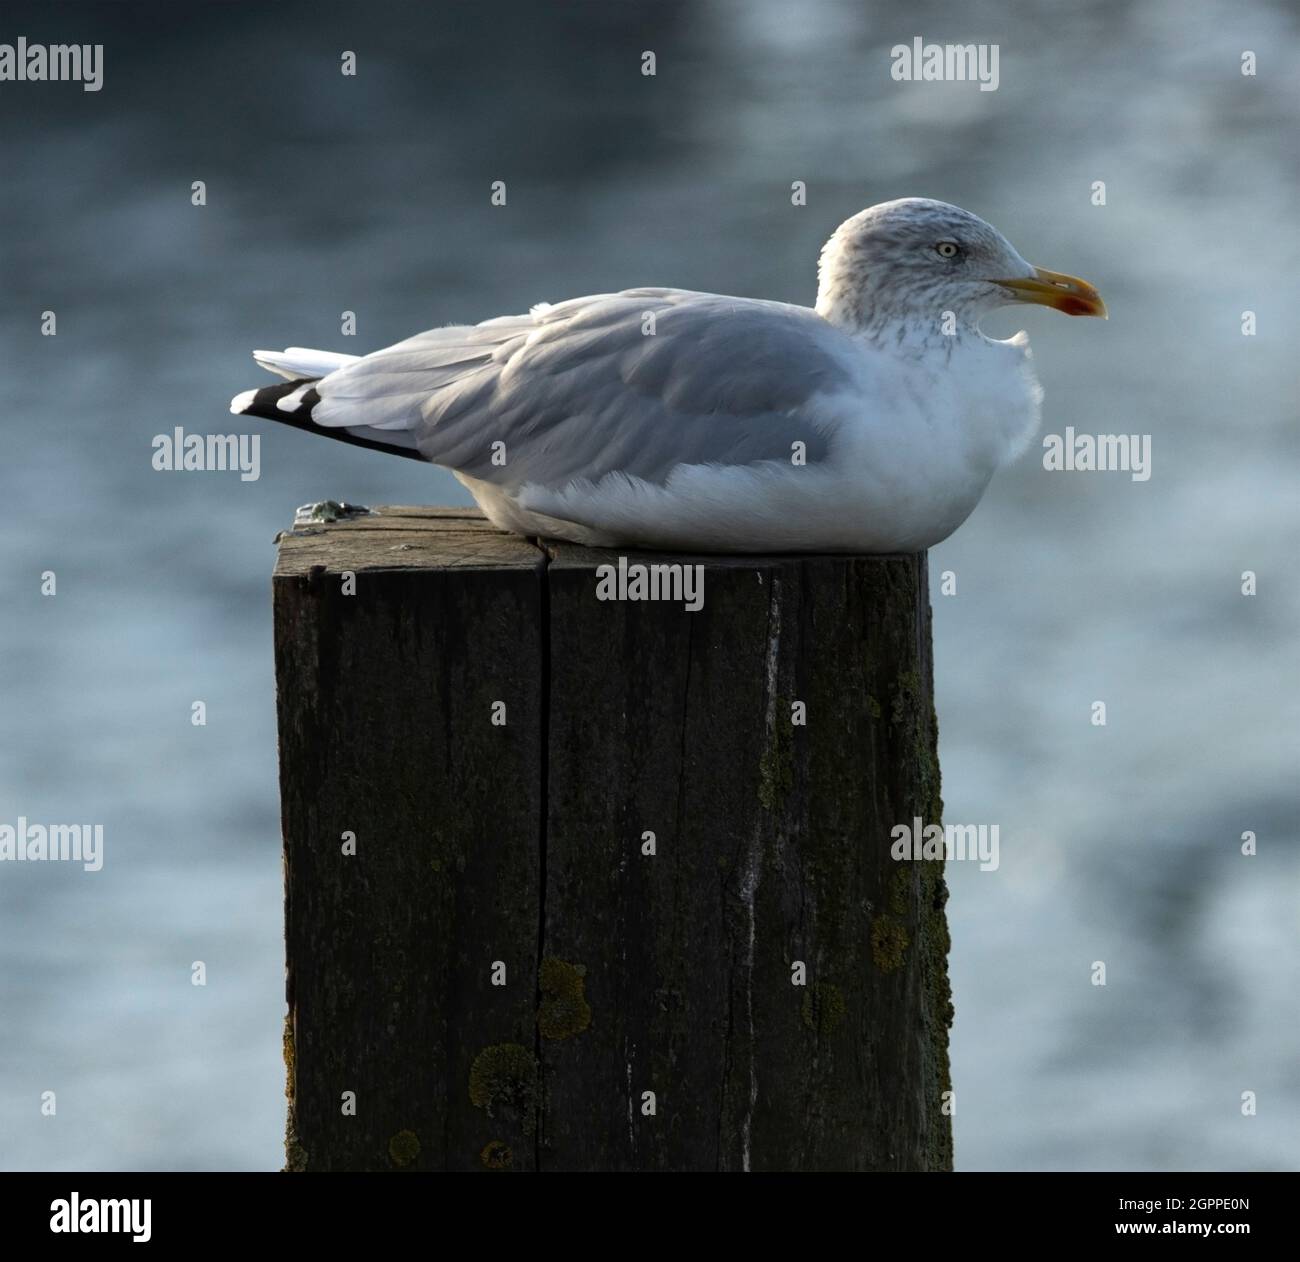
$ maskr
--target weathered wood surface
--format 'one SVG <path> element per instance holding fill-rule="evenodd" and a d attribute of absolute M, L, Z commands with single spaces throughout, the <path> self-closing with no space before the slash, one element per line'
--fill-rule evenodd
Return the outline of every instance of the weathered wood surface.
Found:
<path fill-rule="evenodd" d="M 471 1168 L 489 1138 L 510 1143 L 515 1168 L 532 1166 L 531 1120 L 498 1109 L 490 1136 L 465 1087 L 478 1050 L 488 1044 L 534 1045 L 537 947 L 542 698 L 542 558 L 536 548 L 465 518 L 387 516 L 302 528 L 281 540 L 274 592 L 285 870 L 290 1118 L 288 1165 L 316 1169 Z M 492 987 L 488 969 L 496 958 L 509 962 L 512 985 Z M 508 726 L 489 726 L 491 703 L 508 700 Z M 342 571 L 356 574 L 356 595 L 344 594 Z M 356 834 L 356 856 L 342 853 L 345 831 Z M 346 1091 L 355 1092 L 355 1117 L 342 1113 Z"/>
<path fill-rule="evenodd" d="M 286 875 L 291 1167 L 308 1169 L 805 1170 L 949 1169 L 952 1131 L 944 1109 L 950 1007 L 942 862 L 891 860 L 890 831 L 896 824 L 940 820 L 925 557 L 628 557 L 629 562 L 704 564 L 704 604 L 596 600 L 597 569 L 619 555 L 504 536 L 469 510 L 381 509 L 379 516 L 299 529 L 282 539 L 275 591 Z M 507 724 L 492 725 L 492 702 L 506 702 Z M 341 853 L 343 832 L 357 833 L 357 855 Z M 356 1091 L 356 1116 L 343 1115 L 343 1091 Z M 495 961 L 505 965 L 506 985 L 491 984 Z M 355 595 L 342 594 L 344 571 L 355 573 Z"/>

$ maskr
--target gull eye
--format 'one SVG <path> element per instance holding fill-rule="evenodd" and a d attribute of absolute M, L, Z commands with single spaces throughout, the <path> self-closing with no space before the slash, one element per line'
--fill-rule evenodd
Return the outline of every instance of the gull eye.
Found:
<path fill-rule="evenodd" d="M 945 240 L 937 243 L 934 248 L 937 253 L 943 258 L 947 259 L 951 259 L 957 256 L 961 249 L 955 241 Z"/>

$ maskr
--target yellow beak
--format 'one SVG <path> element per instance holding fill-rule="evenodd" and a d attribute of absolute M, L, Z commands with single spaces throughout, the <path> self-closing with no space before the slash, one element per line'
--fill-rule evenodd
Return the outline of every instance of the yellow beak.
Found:
<path fill-rule="evenodd" d="M 1073 316 L 1095 316 L 1105 319 L 1107 315 L 1106 307 L 1097 290 L 1083 279 L 1037 267 L 1034 277 L 995 280 L 991 283 L 1011 291 L 1018 302 L 1048 306 Z"/>

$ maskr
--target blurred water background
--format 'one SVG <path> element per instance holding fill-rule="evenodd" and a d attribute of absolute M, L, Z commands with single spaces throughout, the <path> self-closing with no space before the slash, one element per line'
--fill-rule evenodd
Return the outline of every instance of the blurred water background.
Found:
<path fill-rule="evenodd" d="M 863 206 L 900 195 L 939 196 L 986 216 L 1032 261 L 1097 282 L 1113 313 L 1108 325 L 1035 310 L 1001 313 L 991 333 L 1029 328 L 1046 393 L 1045 431 L 1151 433 L 1153 475 L 1045 473 L 1036 450 L 996 482 L 972 520 L 930 556 L 946 818 L 1001 826 L 1000 870 L 951 864 L 957 1165 L 965 1169 L 1279 1169 L 1300 1164 L 1297 896 L 1296 312 L 1299 307 L 1297 10 L 1262 0 L 1169 3 L 635 3 L 8 5 L 1 39 L 105 44 L 105 87 L 0 83 L 0 395 L 5 503 L 0 818 L 106 824 L 105 869 L 3 864 L 0 881 L 0 1167 L 56 1169 L 275 1168 L 281 1163 L 283 970 L 269 579 L 273 536 L 300 502 L 332 495 L 366 503 L 468 503 L 450 474 L 265 427 L 261 479 L 151 469 L 154 434 L 250 430 L 225 414 L 231 393 L 262 382 L 248 350 L 296 343 L 363 353 L 438 323 L 470 322 L 583 293 L 659 283 L 812 303 L 817 249 L 833 226 Z M 1000 88 L 893 82 L 888 49 L 911 39 L 1000 45 Z M 508 207 L 489 206 L 489 183 L 507 181 Z M 57 598 L 38 594 L 43 570 L 57 571 Z M 339 74 L 342 50 L 358 52 L 357 77 Z M 1258 857 L 1240 856 L 1242 831 L 1258 833 Z M 358 336 L 340 337 L 342 311 L 357 312 Z M 39 335 L 42 311 L 57 312 L 57 337 Z M 1089 723 L 1093 700 L 1107 701 L 1107 727 Z M 1239 594 L 1246 569 L 1259 573 L 1259 595 Z M 956 572 L 957 595 L 937 594 L 942 571 Z M 790 205 L 795 179 L 807 181 L 808 206 Z M 45 1090 L 57 1090 L 57 1117 L 40 1116 Z M 207 987 L 189 984 L 193 960 L 206 962 Z M 207 702 L 207 726 L 190 725 L 193 700 Z M 1240 74 L 1242 51 L 1258 54 L 1258 75 Z M 1242 311 L 1257 312 L 1258 335 L 1241 335 Z M 640 74 L 642 51 L 657 53 L 657 76 Z"/>

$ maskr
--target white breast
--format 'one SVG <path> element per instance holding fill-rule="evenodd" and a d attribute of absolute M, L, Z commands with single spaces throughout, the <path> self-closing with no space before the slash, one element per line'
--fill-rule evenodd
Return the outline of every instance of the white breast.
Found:
<path fill-rule="evenodd" d="M 976 335 L 931 348 L 853 348 L 851 387 L 808 401 L 831 440 L 829 458 L 815 466 L 774 461 L 745 467 L 679 466 L 663 486 L 619 475 L 557 489 L 525 484 L 515 495 L 458 474 L 490 519 L 504 528 L 596 545 L 735 552 L 797 551 L 910 552 L 931 546 L 951 534 L 974 509 L 996 469 L 1022 449 L 1037 427 L 1041 392 L 1033 375 L 1025 334 L 1003 343 Z"/>

